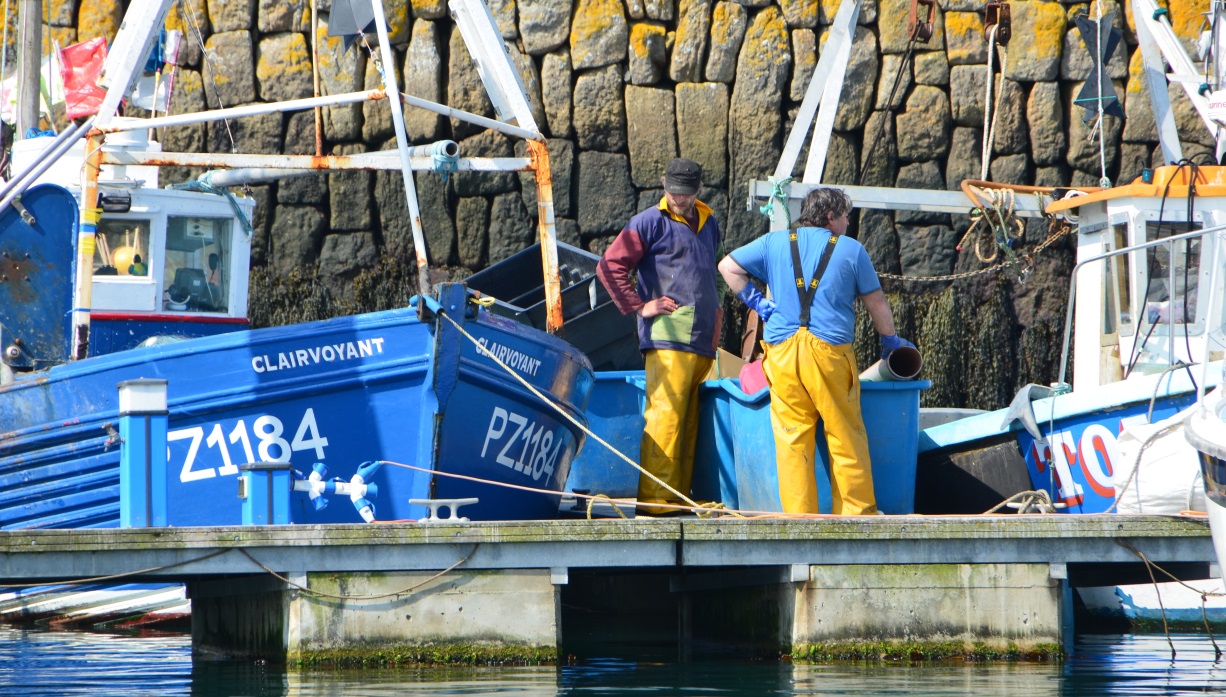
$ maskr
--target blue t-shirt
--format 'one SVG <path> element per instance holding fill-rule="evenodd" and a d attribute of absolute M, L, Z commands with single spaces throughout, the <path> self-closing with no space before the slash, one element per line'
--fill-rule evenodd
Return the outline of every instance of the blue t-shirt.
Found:
<path fill-rule="evenodd" d="M 865 249 L 858 241 L 844 236 L 837 243 L 811 304 L 809 329 L 815 336 L 832 345 L 851 343 L 854 339 L 855 315 L 853 305 L 855 298 L 881 289 L 878 277 Z M 798 330 L 800 309 L 799 291 L 796 286 L 788 231 L 782 230 L 769 233 L 732 252 L 731 257 L 751 275 L 767 282 L 777 309 L 765 325 L 765 341 L 772 345 L 786 340 Z M 824 228 L 802 227 L 797 231 L 806 288 L 812 278 L 831 233 Z"/>

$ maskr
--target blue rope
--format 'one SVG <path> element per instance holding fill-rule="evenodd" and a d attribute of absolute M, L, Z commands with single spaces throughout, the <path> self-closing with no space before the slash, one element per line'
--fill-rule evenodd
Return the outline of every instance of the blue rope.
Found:
<path fill-rule="evenodd" d="M 791 228 L 790 212 L 787 201 L 786 186 L 793 181 L 792 177 L 788 177 L 782 180 L 772 182 L 771 192 L 766 204 L 760 206 L 759 212 L 767 216 L 770 220 L 774 221 L 774 210 L 773 203 L 776 199 L 780 202 L 786 222 L 785 229 Z"/>

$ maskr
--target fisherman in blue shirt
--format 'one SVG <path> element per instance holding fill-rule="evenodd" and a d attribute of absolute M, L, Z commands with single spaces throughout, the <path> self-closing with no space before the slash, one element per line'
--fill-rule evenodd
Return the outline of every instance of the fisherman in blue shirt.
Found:
<path fill-rule="evenodd" d="M 895 349 L 913 344 L 896 336 L 892 314 L 867 252 L 858 241 L 844 237 L 853 203 L 842 190 L 818 187 L 805 196 L 800 217 L 792 231 L 774 231 L 730 253 L 718 265 L 728 287 L 765 321 L 765 350 L 763 369 L 770 384 L 772 425 L 776 447 L 780 497 L 785 513 L 819 513 L 815 473 L 816 428 L 819 417 L 824 421 L 831 462 L 833 511 L 837 515 L 876 514 L 867 437 L 860 406 L 859 373 L 853 348 L 855 316 L 853 304 L 857 296 L 864 303 L 881 338 L 883 360 Z M 766 299 L 750 281 L 750 276 L 766 281 L 774 300 Z"/>

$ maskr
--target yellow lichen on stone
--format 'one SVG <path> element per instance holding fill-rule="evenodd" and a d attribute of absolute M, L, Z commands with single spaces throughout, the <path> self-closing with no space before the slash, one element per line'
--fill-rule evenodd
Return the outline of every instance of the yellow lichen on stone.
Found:
<path fill-rule="evenodd" d="M 177 69 L 176 74 L 173 96 L 171 104 L 171 112 L 176 114 L 202 110 L 205 106 L 206 102 L 202 77 L 199 72 L 188 69 Z"/>
<path fill-rule="evenodd" d="M 945 28 L 947 40 L 946 49 L 948 61 L 952 64 L 962 64 L 970 62 L 973 56 L 983 54 L 978 48 L 984 43 L 983 24 L 980 13 L 974 12 L 947 12 L 945 16 Z"/>
<path fill-rule="evenodd" d="M 58 46 L 60 49 L 76 44 L 77 31 L 75 27 L 59 27 L 53 26 L 51 27 L 43 26 L 43 55 L 50 55 L 53 46 Z"/>
<path fill-rule="evenodd" d="M 911 0 L 878 0 L 878 13 L 877 26 L 881 53 L 904 53 L 909 40 Z M 926 44 L 926 50 L 940 50 L 945 48 L 944 11 L 934 4 L 932 16 L 932 35 Z M 928 10 L 920 5 L 918 19 L 925 22 L 928 18 Z"/>
<path fill-rule="evenodd" d="M 1185 47 L 1193 46 L 1204 26 L 1204 13 L 1209 9 L 1206 0 L 1169 0 L 1167 4 L 1170 22 L 1177 36 L 1184 40 Z"/>
<path fill-rule="evenodd" d="M 77 39 L 81 42 L 101 36 L 107 37 L 108 41 L 113 41 L 121 22 L 123 9 L 119 0 L 82 0 L 78 12 L 78 25 Z"/>
<path fill-rule="evenodd" d="M 328 36 L 328 25 L 321 21 L 315 34 L 317 50 L 317 57 L 321 73 L 326 73 L 337 69 L 335 58 L 343 53 L 343 37 Z"/>
<path fill-rule="evenodd" d="M 303 35 L 297 32 L 292 32 L 267 38 L 262 41 L 256 67 L 256 78 L 262 82 L 276 80 L 299 79 L 304 76 L 309 81 L 312 75 L 309 48 Z"/>
<path fill-rule="evenodd" d="M 408 41 L 411 31 L 412 18 L 409 5 L 406 0 L 392 0 L 384 4 L 389 39 L 392 44 L 402 44 Z"/>
<path fill-rule="evenodd" d="M 763 74 L 775 69 L 775 63 L 780 56 L 790 57 L 790 35 L 781 11 L 777 6 L 770 6 L 761 11 L 754 19 L 747 33 L 740 54 L 738 66 L 738 77 L 745 71 L 754 74 Z"/>
<path fill-rule="evenodd" d="M 786 21 L 793 27 L 814 27 L 817 23 L 819 8 L 819 0 L 779 0 Z"/>
<path fill-rule="evenodd" d="M 576 7 L 569 37 L 572 65 L 576 70 L 599 67 L 625 60 L 629 38 L 629 33 L 622 0 L 580 0 Z"/>
<path fill-rule="evenodd" d="M 1144 65 L 1142 51 L 1136 49 L 1131 57 L 1129 64 L 1129 75 L 1127 83 L 1126 90 L 1130 95 L 1138 95 L 1142 92 L 1144 79 Z"/>
<path fill-rule="evenodd" d="M 436 19 L 444 17 L 447 13 L 445 0 L 411 0 L 413 11 L 416 16 L 425 18 Z"/>
<path fill-rule="evenodd" d="M 198 26 L 203 22 L 207 22 L 207 9 L 206 0 L 181 0 L 175 3 L 167 15 L 165 26 L 167 30 L 176 30 L 184 32 L 185 40 L 195 36 L 194 27 Z M 203 27 L 203 31 L 207 31 L 208 27 Z"/>
<path fill-rule="evenodd" d="M 665 30 L 663 26 L 645 23 L 637 23 L 631 26 L 629 46 L 634 56 L 647 60 L 650 56 L 652 43 L 658 42 L 662 45 L 665 38 Z"/>
<path fill-rule="evenodd" d="M 587 0 L 580 3 L 576 10 L 571 26 L 570 43 L 573 55 L 576 50 L 583 51 L 582 47 L 590 42 L 599 41 L 599 35 L 612 28 L 618 19 L 624 20 L 623 7 L 621 0 Z"/>
<path fill-rule="evenodd" d="M 1058 2 L 1038 2 L 1030 0 L 1013 3 L 1013 41 L 1009 46 L 1009 61 L 1045 60 L 1061 54 L 1067 23 L 1063 7 Z"/>
<path fill-rule="evenodd" d="M 718 36 L 726 36 L 728 33 L 728 28 L 737 16 L 735 9 L 737 7 L 734 3 L 717 2 L 713 8 L 711 24 L 711 33 L 713 37 Z M 744 17 L 745 13 L 741 8 L 740 16 Z"/>

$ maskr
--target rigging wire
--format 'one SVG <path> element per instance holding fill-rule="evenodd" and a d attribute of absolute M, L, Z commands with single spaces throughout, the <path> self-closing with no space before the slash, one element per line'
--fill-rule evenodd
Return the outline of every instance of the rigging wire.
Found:
<path fill-rule="evenodd" d="M 915 45 L 918 40 L 918 32 L 912 32 L 894 79 L 886 105 L 885 111 L 891 116 L 897 108 L 894 103 L 896 94 L 901 84 L 903 75 L 909 68 Z M 882 141 L 882 137 L 888 117 L 883 115 L 879 122 L 874 136 L 869 145 L 869 149 L 864 158 L 864 163 L 856 177 L 856 185 L 861 185 L 865 172 L 871 163 L 878 144 Z M 783 209 L 787 210 L 786 201 Z"/>
<path fill-rule="evenodd" d="M 1188 229 L 1192 230 L 1196 190 L 1196 182 L 1199 175 L 1199 167 L 1193 159 L 1185 158 L 1177 163 L 1176 169 L 1167 180 L 1160 203 L 1157 225 L 1153 239 L 1161 239 L 1164 220 L 1165 205 L 1169 197 L 1169 190 L 1176 176 L 1186 167 L 1189 175 L 1189 187 L 1186 212 Z M 1185 344 L 1190 362 L 1192 359 L 1190 337 L 1190 328 L 1187 321 L 1188 299 L 1188 260 L 1190 256 L 1190 239 L 1185 247 L 1183 304 Z M 1147 250 L 1146 255 L 1146 280 L 1145 291 L 1138 300 L 1142 312 L 1137 319 L 1138 323 L 1146 317 L 1145 306 L 1153 286 L 1157 260 L 1156 253 L 1152 258 Z M 1128 366 L 1124 376 L 1126 380 L 1135 368 L 1158 323 L 1153 321 L 1141 342 L 1134 341 L 1129 354 Z M 1174 326 L 1175 288 L 1167 288 L 1168 329 L 1168 349 L 1173 355 L 1175 336 Z M 1168 265 L 1176 263 L 1173 244 L 1168 252 Z M 1195 390 L 1197 384 L 1191 370 L 1191 364 L 1184 363 Z"/>
<path fill-rule="evenodd" d="M 1105 141 L 1105 129 L 1103 99 L 1103 73 L 1106 66 L 1102 64 L 1102 8 L 1103 0 L 1099 0 L 1096 4 L 1096 29 L 1095 33 L 1096 43 L 1096 76 L 1098 89 L 1097 96 L 1098 117 L 1095 128 L 1098 132 L 1100 163 L 1100 187 L 1109 188 L 1111 184 L 1106 172 Z"/>
<path fill-rule="evenodd" d="M 177 0 L 181 16 L 185 18 L 201 51 L 204 62 L 208 64 L 209 81 L 220 108 L 226 108 L 216 81 L 216 77 L 218 70 L 212 58 L 211 52 L 206 48 L 200 27 L 193 7 L 185 0 Z M 235 152 L 237 147 L 229 119 L 222 119 L 229 140 L 231 152 Z M 182 9 L 187 7 L 187 13 Z"/>

